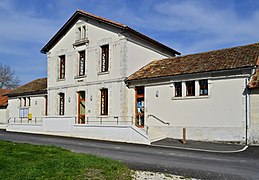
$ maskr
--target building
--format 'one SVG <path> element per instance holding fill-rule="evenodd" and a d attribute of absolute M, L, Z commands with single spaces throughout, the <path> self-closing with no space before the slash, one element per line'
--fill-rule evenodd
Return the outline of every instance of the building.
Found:
<path fill-rule="evenodd" d="M 183 136 L 183 127 L 187 132 L 187 139 L 207 141 L 243 142 L 258 143 L 259 118 L 258 114 L 259 110 L 259 95 L 258 90 L 259 86 L 258 79 L 259 51 L 259 43 L 248 45 L 182 56 L 153 61 L 128 77 L 126 81 L 129 87 L 136 90 L 136 115 L 142 115 L 145 123 L 149 128 L 149 137 L 151 142 L 157 140 L 165 138 L 172 138 L 181 139 Z M 144 103 L 143 111 L 138 108 Z"/>
<path fill-rule="evenodd" d="M 149 144 L 155 141 L 166 138 L 182 139 L 184 128 L 187 132 L 187 139 L 207 141 L 216 141 L 250 143 L 259 143 L 259 76 L 258 68 L 259 62 L 259 43 L 207 52 L 176 57 L 180 53 L 140 33 L 125 25 L 78 10 L 71 17 L 42 49 L 41 52 L 47 55 L 48 63 L 48 78 L 35 80 L 8 93 L 9 101 L 8 109 L 10 118 L 7 128 L 8 131 L 14 131 L 67 136 L 134 143 Z"/>
<path fill-rule="evenodd" d="M 128 76 L 149 62 L 152 58 L 159 59 L 169 57 L 173 57 L 180 54 L 179 52 L 158 42 L 135 30 L 125 25 L 78 10 L 71 17 L 42 49 L 41 52 L 47 55 L 48 63 L 48 82 L 47 86 L 48 100 L 48 116 L 44 118 L 42 126 L 44 126 L 44 133 L 101 139 L 114 140 L 130 142 L 148 142 L 148 138 L 140 123 L 136 124 L 142 128 L 135 127 L 134 111 L 134 90 L 128 89 L 124 81 Z M 13 109 L 17 104 L 9 107 Z M 28 129 L 25 131 L 32 131 Z M 134 136 L 140 136 L 139 138 Z"/>
<path fill-rule="evenodd" d="M 19 87 L 18 87 L 11 91 L 7 93 L 8 99 L 8 104 L 9 118 L 10 116 L 8 128 L 7 129 L 11 130 L 12 128 L 11 124 L 14 123 L 18 124 L 22 126 L 28 124 L 38 124 L 42 122 L 42 118 L 47 115 L 47 78 L 40 78 L 42 79 L 37 79 L 33 81 Z"/>
<path fill-rule="evenodd" d="M 8 112 L 7 108 L 8 104 L 8 97 L 4 95 L 10 91 L 11 90 L 5 89 L 0 89 L 0 128 L 5 128 L 6 124 L 7 124 L 8 116 Z"/>

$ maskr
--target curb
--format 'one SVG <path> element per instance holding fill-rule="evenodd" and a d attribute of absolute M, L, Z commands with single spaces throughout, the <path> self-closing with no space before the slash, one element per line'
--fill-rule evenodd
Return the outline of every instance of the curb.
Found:
<path fill-rule="evenodd" d="M 158 147 L 166 148 L 177 149 L 188 150 L 193 151 L 206 152 L 221 153 L 237 153 L 245 151 L 248 147 L 247 145 L 242 148 L 242 149 L 230 151 L 226 151 L 210 150 L 204 149 L 188 148 L 182 147 L 172 146 L 156 145 L 152 145 L 152 144 L 149 146 Z"/>

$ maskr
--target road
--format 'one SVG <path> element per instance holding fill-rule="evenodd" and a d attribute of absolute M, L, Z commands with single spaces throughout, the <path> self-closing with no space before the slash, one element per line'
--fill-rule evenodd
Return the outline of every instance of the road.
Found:
<path fill-rule="evenodd" d="M 153 171 L 170 173 L 187 177 L 191 177 L 203 179 L 259 179 L 259 147 L 249 147 L 246 151 L 238 153 L 230 153 L 226 154 L 222 153 L 201 152 L 195 151 L 157 147 L 123 143 L 118 143 L 103 141 L 99 141 L 83 139 L 52 136 L 30 134 L 7 132 L 3 130 L 0 130 L 0 139 L 9 141 L 33 144 L 50 145 L 56 145 L 70 150 L 74 152 L 94 154 L 100 156 L 107 157 L 124 162 L 132 169 Z"/>

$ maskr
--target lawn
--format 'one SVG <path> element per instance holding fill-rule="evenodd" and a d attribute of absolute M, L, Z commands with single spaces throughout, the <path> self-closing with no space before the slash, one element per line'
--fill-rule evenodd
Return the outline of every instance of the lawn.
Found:
<path fill-rule="evenodd" d="M 75 153 L 69 151 L 58 147 L 50 146 L 35 145 L 15 143 L 12 142 L 0 141 L 0 180 L 7 179 L 118 179 L 122 180 L 127 179 L 131 179 L 131 172 L 129 168 L 125 165 L 119 162 L 112 160 L 91 155 Z"/>

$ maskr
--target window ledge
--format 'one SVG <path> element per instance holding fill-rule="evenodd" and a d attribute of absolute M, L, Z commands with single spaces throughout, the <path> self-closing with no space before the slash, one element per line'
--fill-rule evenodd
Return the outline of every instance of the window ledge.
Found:
<path fill-rule="evenodd" d="M 88 76 L 86 75 L 78 75 L 74 77 L 74 79 L 78 79 L 85 78 Z"/>
<path fill-rule="evenodd" d="M 181 100 L 196 99 L 205 99 L 209 98 L 209 95 L 204 95 L 200 96 L 190 96 L 176 97 L 172 97 L 171 100 Z"/>
<path fill-rule="evenodd" d="M 111 73 L 109 72 L 111 71 L 107 71 L 103 72 L 98 72 L 97 74 L 99 75 L 103 75 Z"/>
<path fill-rule="evenodd" d="M 58 82 L 61 81 L 65 81 L 66 79 L 65 78 L 63 79 L 58 78 L 57 80 Z"/>
<path fill-rule="evenodd" d="M 82 45 L 85 45 L 89 43 L 89 40 L 86 38 L 82 38 L 84 39 L 77 39 L 73 45 L 74 47 Z"/>

